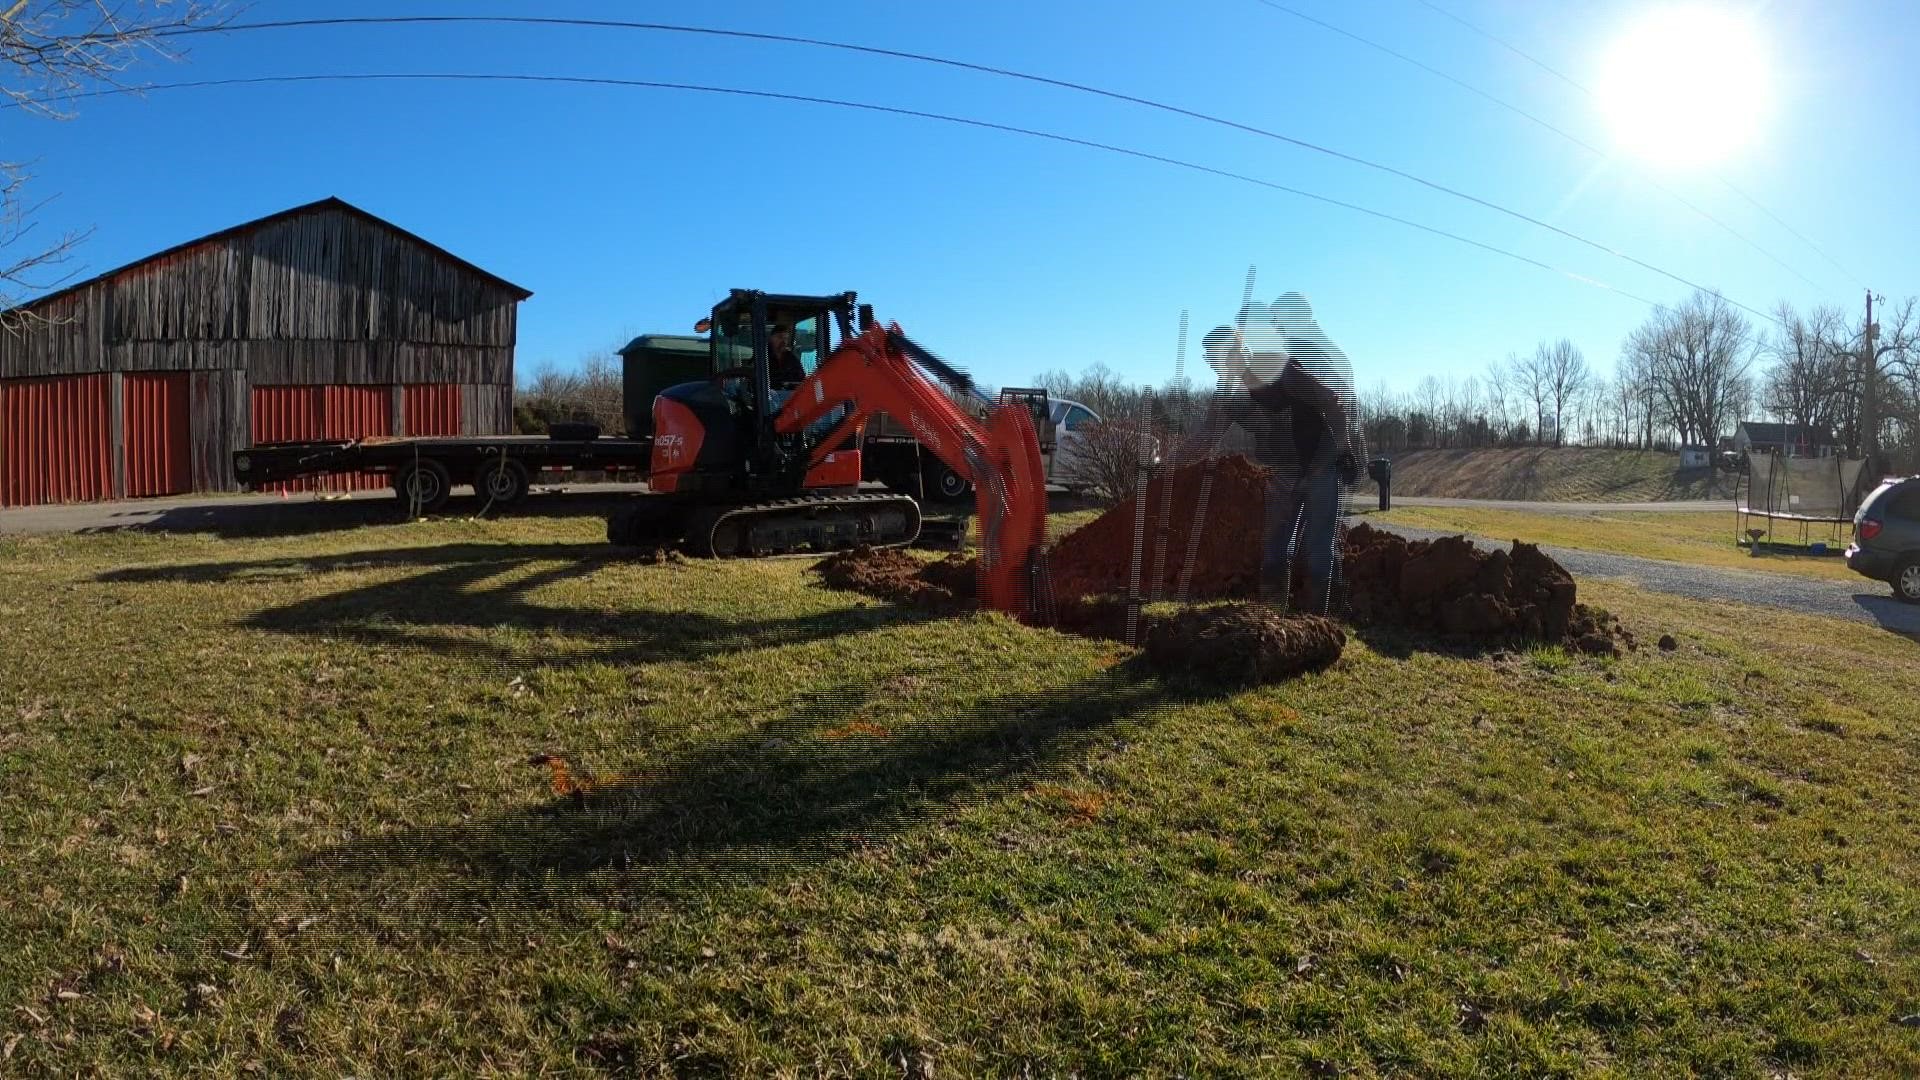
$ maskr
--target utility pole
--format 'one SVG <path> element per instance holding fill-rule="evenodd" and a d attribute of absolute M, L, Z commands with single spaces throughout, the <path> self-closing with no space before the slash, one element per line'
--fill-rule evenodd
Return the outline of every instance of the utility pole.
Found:
<path fill-rule="evenodd" d="M 1866 309 L 1861 356 L 1862 373 L 1861 426 L 1861 449 L 1866 460 L 1865 469 L 1871 479 L 1879 476 L 1877 463 L 1879 448 L 1878 441 L 1879 419 L 1877 413 L 1877 400 L 1878 358 L 1876 342 L 1878 329 L 1873 320 L 1874 293 L 1869 288 L 1866 292 Z"/>

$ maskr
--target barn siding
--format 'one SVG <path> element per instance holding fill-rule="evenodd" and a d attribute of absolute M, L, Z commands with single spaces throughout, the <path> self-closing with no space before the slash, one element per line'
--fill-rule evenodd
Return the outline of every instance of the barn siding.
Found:
<path fill-rule="evenodd" d="M 418 384 L 405 386 L 402 392 L 404 420 L 398 431 L 405 435 L 449 436 L 462 434 L 463 395 L 462 387 L 443 384 Z"/>
<path fill-rule="evenodd" d="M 191 373 L 163 373 L 113 374 L 108 377 L 121 384 L 119 408 L 120 428 L 116 438 L 116 493 L 127 498 L 180 494 L 194 489 L 191 462 Z"/>
<path fill-rule="evenodd" d="M 195 491 L 231 491 L 240 489 L 232 470 L 231 454 L 252 444 L 250 396 L 244 373 L 239 371 L 194 372 L 191 377 L 191 463 Z"/>
<path fill-rule="evenodd" d="M 127 370 L 163 371 L 241 369 L 257 384 L 469 382 L 510 385 L 519 293 L 377 221 L 337 207 L 320 207 L 174 251 L 12 313 L 10 330 L 0 333 L 0 377 L 10 378 Z"/>
<path fill-rule="evenodd" d="M 111 496 L 113 472 L 111 457 L 111 392 L 106 375 L 0 381 L 0 507 L 101 500 Z"/>
<path fill-rule="evenodd" d="M 124 375 L 120 371 L 107 374 L 108 400 L 110 486 L 110 497 L 117 499 L 126 497 L 127 489 L 125 414 L 125 394 Z"/>

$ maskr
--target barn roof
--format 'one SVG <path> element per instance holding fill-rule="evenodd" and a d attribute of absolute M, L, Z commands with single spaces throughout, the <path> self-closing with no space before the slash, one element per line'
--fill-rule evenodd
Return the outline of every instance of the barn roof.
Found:
<path fill-rule="evenodd" d="M 375 224 L 427 249 L 443 259 L 517 294 L 517 299 L 526 300 L 532 292 L 485 270 L 414 233 L 334 196 L 293 207 L 259 218 L 228 227 L 173 246 L 23 303 L 9 310 L 25 311 L 68 294 L 195 247 L 305 214 L 325 210 L 336 210 Z"/>
<path fill-rule="evenodd" d="M 1832 446 L 1838 444 L 1830 431 L 1808 428 L 1799 425 L 1771 422 L 1744 421 L 1740 424 L 1752 442 L 1773 445 L 1784 445 L 1805 443 L 1811 446 Z"/>

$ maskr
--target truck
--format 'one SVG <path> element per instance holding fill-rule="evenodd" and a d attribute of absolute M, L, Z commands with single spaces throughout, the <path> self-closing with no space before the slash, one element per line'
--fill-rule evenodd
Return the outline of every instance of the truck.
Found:
<path fill-rule="evenodd" d="M 654 453 L 653 406 L 660 394 L 674 386 L 716 378 L 752 359 L 749 345 L 713 339 L 710 319 L 701 319 L 692 335 L 642 334 L 622 349 L 624 433 L 609 436 L 590 423 L 554 423 L 547 434 L 523 435 L 369 437 L 256 444 L 233 453 L 234 473 L 245 489 L 256 491 L 290 481 L 337 474 L 374 473 L 390 477 L 392 488 L 414 514 L 435 513 L 444 507 L 458 485 L 471 485 L 476 496 L 497 511 L 521 504 L 538 478 L 596 471 L 612 479 L 646 480 Z M 972 496 L 972 482 L 925 448 L 907 424 L 883 413 L 872 416 L 858 437 L 863 480 L 924 501 L 961 502 Z M 934 383 L 959 410 L 983 423 L 998 402 L 1046 402 L 1045 390 L 1008 388 L 992 400 L 972 384 L 935 379 Z M 1044 468 L 1052 469 L 1057 411 L 1043 405 L 1034 415 Z M 826 319 L 802 327 L 794 345 L 802 356 L 822 357 Z M 858 306 L 856 292 L 817 298 L 823 309 L 851 314 Z"/>

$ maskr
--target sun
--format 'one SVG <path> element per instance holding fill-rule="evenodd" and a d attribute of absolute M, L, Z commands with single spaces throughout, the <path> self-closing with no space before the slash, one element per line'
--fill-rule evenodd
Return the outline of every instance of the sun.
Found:
<path fill-rule="evenodd" d="M 1761 131 L 1770 100 L 1771 68 L 1761 35 L 1748 17 L 1729 9 L 1707 6 L 1654 8 L 1641 14 L 1608 48 L 1595 95 L 1616 143 L 1626 152 L 1656 166 L 1695 169 L 1719 162 L 1747 147 Z"/>

